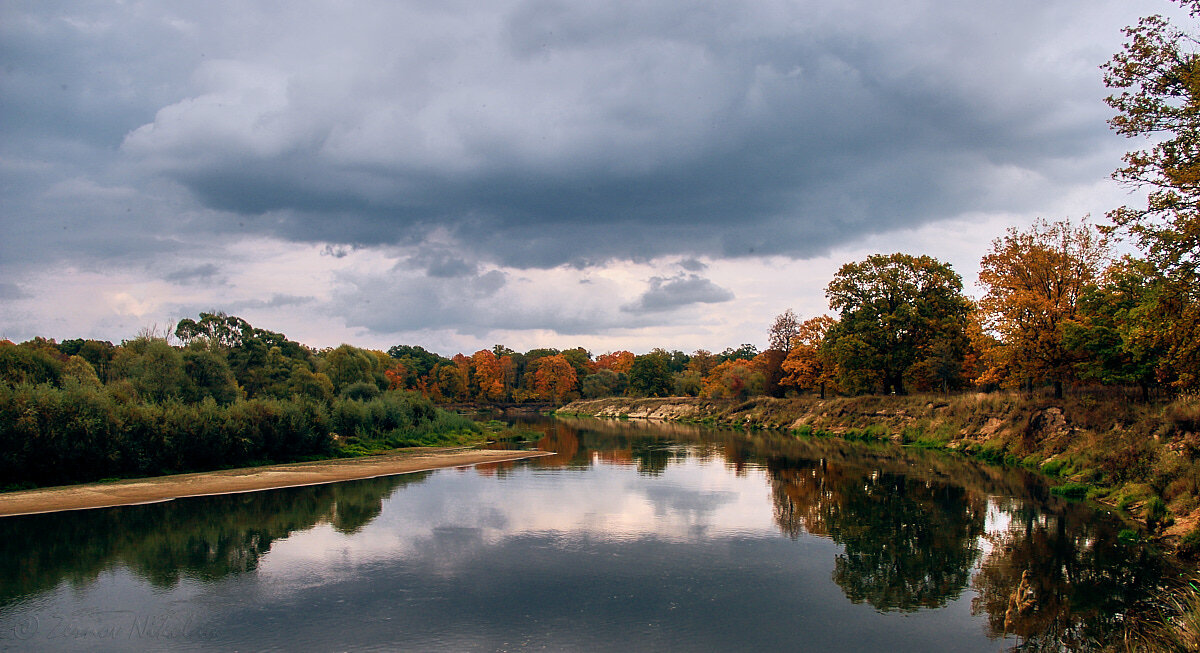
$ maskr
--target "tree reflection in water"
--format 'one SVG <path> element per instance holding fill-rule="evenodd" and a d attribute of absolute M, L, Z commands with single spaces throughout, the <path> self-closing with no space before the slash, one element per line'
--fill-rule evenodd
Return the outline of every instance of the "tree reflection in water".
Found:
<path fill-rule="evenodd" d="M 830 539 L 841 547 L 833 562 L 832 579 L 851 602 L 868 604 L 880 612 L 938 609 L 973 589 L 972 612 L 985 616 L 990 636 L 1017 634 L 1029 649 L 1085 649 L 1119 630 L 1121 615 L 1148 593 L 1162 573 L 1162 562 L 1143 547 L 1123 545 L 1116 536 L 1120 522 L 1101 518 L 1090 508 L 1049 496 L 1042 480 L 1017 470 L 992 467 L 933 452 L 818 438 L 803 439 L 760 432 L 719 431 L 694 425 L 559 419 L 521 425 L 542 431 L 539 447 L 557 454 L 528 461 L 527 466 L 583 471 L 596 464 L 632 467 L 642 476 L 657 477 L 681 462 L 718 462 L 738 477 L 760 474 L 769 487 L 775 525 L 793 540 L 808 535 Z M 0 519 L 0 608 L 64 583 L 83 588 L 108 569 L 124 566 L 157 587 L 171 587 L 184 578 L 205 580 L 254 571 L 263 555 L 280 539 L 323 522 L 346 535 L 356 533 L 380 514 L 385 500 L 399 488 L 428 478 L 426 473 L 258 493 L 218 496 L 107 510 Z M 1025 575 L 1029 605 L 1013 603 Z M 485 474 L 509 473 L 515 466 L 482 469 Z"/>
<path fill-rule="evenodd" d="M 972 567 L 980 555 L 979 541 L 984 529 L 986 501 L 959 486 L 918 480 L 899 474 L 848 466 L 827 461 L 790 461 L 775 459 L 769 464 L 777 522 L 784 533 L 794 538 L 806 531 L 814 535 L 827 536 L 843 546 L 843 552 L 836 557 L 833 578 L 852 602 L 866 602 L 880 611 L 936 608 L 959 596 L 968 585 Z"/>
<path fill-rule="evenodd" d="M 0 606 L 54 587 L 64 580 L 77 588 L 91 584 L 105 570 L 124 565 L 156 587 L 171 588 L 184 578 L 211 580 L 256 570 L 259 560 L 276 541 L 325 521 L 341 533 L 352 534 L 379 515 L 384 500 L 402 486 L 423 481 L 430 473 L 425 472 L 342 483 L 319 485 L 245 494 L 229 494 L 110 509 L 76 511 L 68 514 L 35 515 L 0 519 L 0 592 Z"/>
<path fill-rule="evenodd" d="M 987 535 L 992 548 L 972 582 L 979 595 L 972 601 L 972 613 L 986 615 L 991 633 L 1019 634 L 1028 650 L 1087 650 L 1109 641 L 1115 632 L 1120 632 L 1122 615 L 1137 606 L 1164 575 L 1164 561 L 1144 547 L 1122 543 L 1117 536 L 1119 525 L 1110 520 L 1096 520 L 1093 512 L 1081 504 L 1067 504 L 1053 512 L 1044 512 L 1014 501 L 1005 501 L 998 507 L 1012 520 L 1008 527 Z M 1024 576 L 1032 598 L 1023 610 L 1014 599 Z"/>

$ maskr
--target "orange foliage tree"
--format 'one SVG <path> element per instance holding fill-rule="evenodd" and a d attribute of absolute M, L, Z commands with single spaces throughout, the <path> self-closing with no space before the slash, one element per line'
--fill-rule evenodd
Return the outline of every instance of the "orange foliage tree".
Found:
<path fill-rule="evenodd" d="M 392 362 L 388 368 L 384 370 L 384 375 L 388 382 L 388 389 L 392 390 L 405 389 L 408 375 L 408 371 L 402 363 L 396 362 Z"/>
<path fill-rule="evenodd" d="M 544 399 L 559 402 L 570 392 L 575 389 L 577 382 L 577 376 L 569 361 L 561 354 L 542 357 L 537 362 L 537 368 L 535 372 L 535 390 Z"/>
<path fill-rule="evenodd" d="M 826 333 L 837 321 L 828 315 L 821 315 L 799 323 L 791 340 L 792 346 L 782 364 L 783 376 L 779 382 L 781 386 L 804 390 L 820 388 L 821 397 L 824 398 L 827 386 L 831 384 L 835 376 L 833 364 L 821 350 Z"/>
<path fill-rule="evenodd" d="M 993 240 L 992 251 L 982 258 L 979 279 L 987 291 L 980 304 L 987 328 L 998 334 L 1002 344 L 995 361 L 1018 377 L 1008 379 L 1009 384 L 1035 378 L 1053 380 L 1056 397 L 1061 397 L 1063 380 L 1072 377 L 1075 355 L 1064 342 L 1064 333 L 1078 318 L 1078 302 L 1086 287 L 1095 281 L 1107 256 L 1107 243 L 1087 222 L 1076 226 L 1067 220 L 1052 223 L 1039 219 L 1027 232 L 1010 228 L 1005 238 Z M 995 375 L 994 371 L 984 371 L 984 377 Z"/>
<path fill-rule="evenodd" d="M 713 398 L 744 398 L 751 395 L 762 394 L 765 382 L 765 375 L 761 367 L 762 363 L 743 359 L 730 359 L 714 367 L 705 378 L 701 392 L 703 396 Z"/>
<path fill-rule="evenodd" d="M 491 350 L 479 350 L 471 357 L 472 379 L 478 390 L 478 398 L 489 401 L 499 401 L 505 398 L 506 392 L 505 375 L 500 361 Z"/>
<path fill-rule="evenodd" d="M 618 373 L 628 374 L 635 360 L 635 356 L 632 352 L 622 350 L 604 354 L 597 357 L 594 363 L 596 369 L 608 369 Z"/>

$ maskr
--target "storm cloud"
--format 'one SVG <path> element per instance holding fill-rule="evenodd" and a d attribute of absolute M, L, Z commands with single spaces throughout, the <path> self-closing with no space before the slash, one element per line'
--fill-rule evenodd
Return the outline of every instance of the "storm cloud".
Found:
<path fill-rule="evenodd" d="M 909 9 L 882 2 L 840 8 L 817 2 L 616 2 L 593 5 L 553 0 L 475 4 L 361 3 L 352 12 L 328 3 L 299 3 L 282 14 L 244 3 L 140 7 L 76 7 L 69 12 L 35 4 L 12 25 L 6 114 L 19 116 L 17 137 L 49 129 L 103 146 L 117 145 L 120 164 L 179 183 L 206 209 L 233 216 L 248 230 L 306 242 L 410 245 L 439 230 L 473 253 L 508 265 L 540 267 L 570 262 L 692 253 L 719 256 L 762 254 L 812 255 L 859 236 L 991 208 L 1039 182 L 1075 175 L 1060 162 L 1088 154 L 1105 128 L 1100 103 L 1081 111 L 1071 91 L 1095 89 L 1107 49 L 1063 39 L 1061 19 L 1093 2 L 975 4 L 936 2 Z M 54 116 L 41 115 L 31 95 L 49 95 L 58 86 Z M 49 30 L 58 42 L 35 42 L 29 31 Z M 218 219 L 197 229 L 231 227 Z M 1029 175 L 1000 174 L 1013 166 Z"/>
<path fill-rule="evenodd" d="M 0 299 L 22 298 L 41 265 L 62 260 L 83 270 L 140 269 L 157 279 L 188 288 L 236 283 L 229 248 L 258 238 L 317 248 L 348 264 L 363 252 L 385 251 L 400 258 L 394 270 L 345 272 L 327 306 L 362 328 L 487 330 L 487 315 L 515 328 L 612 328 L 703 303 L 733 301 L 733 293 L 697 274 L 730 259 L 817 257 L 879 235 L 981 216 L 1042 214 L 1063 207 L 1062 197 L 1085 196 L 1117 165 L 1124 143 L 1108 131 L 1099 66 L 1120 46 L 1120 27 L 1173 6 L 1154 0 L 1017 0 L 1009 3 L 754 1 L 688 0 L 588 3 L 553 0 L 335 3 L 311 0 L 280 5 L 260 2 L 69 3 L 9 2 L 0 7 L 0 193 L 0 271 L 9 276 Z M 490 309 L 523 271 L 584 270 L 673 259 L 690 274 L 678 277 L 661 266 L 643 295 L 610 284 L 604 312 L 580 299 L 565 311 Z M 373 292 L 395 301 L 427 303 L 423 314 L 371 313 L 345 298 L 369 298 Z M 269 305 L 275 296 L 330 297 L 328 288 L 276 288 L 244 305 Z"/>
<path fill-rule="evenodd" d="M 710 280 L 694 274 L 687 274 L 669 278 L 655 277 L 650 280 L 650 287 L 636 302 L 623 306 L 622 310 L 631 313 L 649 313 L 665 311 L 692 304 L 703 303 L 709 304 L 725 302 L 734 299 L 733 293 L 715 284 Z"/>

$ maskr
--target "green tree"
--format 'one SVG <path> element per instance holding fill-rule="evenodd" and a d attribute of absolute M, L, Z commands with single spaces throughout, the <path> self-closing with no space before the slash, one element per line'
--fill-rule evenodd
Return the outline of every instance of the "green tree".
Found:
<path fill-rule="evenodd" d="M 656 349 L 649 353 L 635 357 L 629 373 L 629 389 L 634 395 L 651 397 L 666 396 L 670 394 L 673 383 L 671 372 L 671 355 L 663 349 Z"/>
<path fill-rule="evenodd" d="M 71 379 L 75 382 L 85 386 L 94 387 L 98 388 L 101 384 L 100 380 L 93 366 L 85 359 L 77 355 L 73 355 L 63 364 L 62 376 L 63 380 Z"/>
<path fill-rule="evenodd" d="M 406 372 L 405 387 L 416 387 L 419 379 L 428 378 L 436 366 L 448 364 L 452 361 L 434 353 L 430 352 L 419 346 L 397 345 L 392 347 L 387 351 L 388 355 L 402 364 Z"/>
<path fill-rule="evenodd" d="M 48 383 L 57 384 L 62 373 L 62 363 L 51 355 L 43 351 L 13 344 L 6 340 L 0 342 L 0 381 L 10 384 L 27 383 Z"/>
<path fill-rule="evenodd" d="M 628 384 L 627 375 L 608 369 L 599 369 L 595 373 L 583 377 L 581 384 L 581 391 L 584 397 L 591 398 L 618 396 L 623 393 Z"/>
<path fill-rule="evenodd" d="M 230 404 L 240 396 L 240 390 L 224 358 L 220 353 L 207 349 L 196 347 L 189 347 L 182 352 L 185 373 L 190 381 L 186 398 L 190 401 L 200 401 L 206 397 L 212 397 L 218 404 Z"/>
<path fill-rule="evenodd" d="M 759 353 L 758 349 L 753 344 L 745 343 L 736 348 L 729 347 L 716 356 L 718 364 L 730 360 L 753 360 Z"/>
<path fill-rule="evenodd" d="M 112 360 L 113 376 L 129 380 L 140 397 L 148 401 L 159 402 L 169 399 L 182 399 L 188 394 L 190 383 L 184 369 L 184 360 L 181 353 L 161 338 L 143 337 L 124 342 Z"/>
<path fill-rule="evenodd" d="M 334 387 L 335 393 L 341 393 L 342 389 L 350 385 L 361 382 L 376 382 L 373 374 L 374 362 L 369 352 L 347 344 L 343 344 L 323 354 L 318 365 L 319 370 L 327 375 Z"/>
<path fill-rule="evenodd" d="M 1152 265 L 1146 261 L 1126 256 L 1107 270 L 1099 283 L 1086 288 L 1080 298 L 1078 321 L 1068 325 L 1064 335 L 1065 345 L 1077 353 L 1080 361 L 1076 366 L 1081 377 L 1107 384 L 1136 385 L 1142 389 L 1143 400 L 1148 400 L 1150 387 L 1157 385 L 1157 368 L 1164 354 L 1155 326 L 1156 316 L 1154 295 L 1157 289 Z"/>
<path fill-rule="evenodd" d="M 288 386 L 290 394 L 323 403 L 331 400 L 334 394 L 333 385 L 328 376 L 322 373 L 313 373 L 307 366 L 297 365 L 293 369 L 289 377 Z"/>
<path fill-rule="evenodd" d="M 940 341 L 965 342 L 966 327 L 971 311 L 971 303 L 962 294 L 962 280 L 949 265 L 927 256 L 918 257 L 898 253 L 889 255 L 872 255 L 863 261 L 844 265 L 827 287 L 826 294 L 832 308 L 840 312 L 840 321 L 829 330 L 832 355 L 839 369 L 841 385 L 846 389 L 864 391 L 877 387 L 900 394 L 905 393 L 905 378 L 914 371 L 914 366 L 928 359 Z"/>
<path fill-rule="evenodd" d="M 1150 147 L 1126 153 L 1123 167 L 1114 172 L 1114 178 L 1131 186 L 1150 189 L 1145 207 L 1124 206 L 1108 213 L 1112 230 L 1129 236 L 1143 248 L 1153 269 L 1153 292 L 1148 294 L 1147 311 L 1155 314 L 1152 337 L 1163 350 L 1156 376 L 1187 392 L 1200 389 L 1200 256 L 1200 59 L 1197 38 L 1174 27 L 1162 16 L 1150 16 L 1124 31 L 1129 40 L 1104 68 L 1106 84 L 1116 92 L 1105 100 L 1118 113 L 1108 123 L 1125 137 L 1149 139 Z M 1177 0 L 1194 17 L 1200 14 L 1200 0 Z"/>
<path fill-rule="evenodd" d="M 92 366 L 101 381 L 107 381 L 109 377 L 109 366 L 115 351 L 115 346 L 110 342 L 106 341 L 76 339 L 72 340 L 66 340 L 59 344 L 59 349 L 68 356 L 75 355 L 80 356 Z"/>
<path fill-rule="evenodd" d="M 175 336 L 190 347 L 205 348 L 222 354 L 238 383 L 249 397 L 265 396 L 286 397 L 291 370 L 295 364 L 311 365 L 311 351 L 298 342 L 291 341 L 283 334 L 254 327 L 243 319 L 220 312 L 200 314 L 199 322 L 188 318 L 180 320 L 175 329 Z"/>
<path fill-rule="evenodd" d="M 703 388 L 703 377 L 699 372 L 691 370 L 684 370 L 673 375 L 673 386 L 674 394 L 678 396 L 698 396 Z"/>

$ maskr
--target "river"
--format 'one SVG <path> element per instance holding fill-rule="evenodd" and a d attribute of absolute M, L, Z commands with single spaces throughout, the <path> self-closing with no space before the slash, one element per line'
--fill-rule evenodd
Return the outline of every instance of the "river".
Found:
<path fill-rule="evenodd" d="M 1129 538 L 1128 525 L 1085 504 L 1057 498 L 1040 477 L 929 451 L 759 432 L 722 431 L 697 426 L 562 418 L 526 424 L 540 432 L 536 445 L 557 455 L 517 462 L 235 495 L 192 498 L 157 504 L 0 519 L 0 650 L 413 650 L 417 651 L 616 650 L 1000 651 L 1016 647 L 1084 649 L 1115 637 L 1122 613 L 1149 593 L 1163 572 L 1162 560 Z"/>

